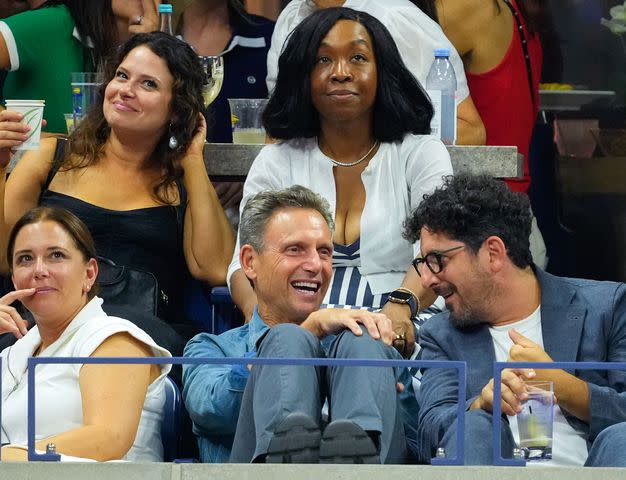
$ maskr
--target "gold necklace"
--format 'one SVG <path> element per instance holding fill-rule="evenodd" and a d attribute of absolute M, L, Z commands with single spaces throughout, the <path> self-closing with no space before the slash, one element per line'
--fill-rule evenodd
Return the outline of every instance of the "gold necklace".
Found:
<path fill-rule="evenodd" d="M 380 142 L 376 140 L 368 151 L 367 151 L 365 155 L 353 162 L 345 163 L 336 160 L 331 157 L 327 156 L 332 163 L 337 166 L 344 167 L 351 167 L 359 164 L 362 162 L 379 146 Z M 318 147 L 321 149 L 319 145 L 319 139 L 318 142 Z"/>

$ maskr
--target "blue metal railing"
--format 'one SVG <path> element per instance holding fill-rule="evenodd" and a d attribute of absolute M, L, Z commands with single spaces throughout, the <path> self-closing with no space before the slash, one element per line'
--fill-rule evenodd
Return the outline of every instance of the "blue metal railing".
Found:
<path fill-rule="evenodd" d="M 336 366 L 400 367 L 415 368 L 451 368 L 457 370 L 459 383 L 458 396 L 457 423 L 459 427 L 457 431 L 457 456 L 453 458 L 432 458 L 432 465 L 464 465 L 464 424 L 466 385 L 466 362 L 353 359 L 330 359 L 314 358 L 310 359 L 246 358 L 194 358 L 180 357 L 164 358 L 160 357 L 144 358 L 106 357 L 33 357 L 28 360 L 28 460 L 33 461 L 59 461 L 60 454 L 37 454 L 35 450 L 35 367 L 40 364 L 161 364 L 165 363 L 178 364 L 283 365 Z M 501 397 L 501 383 L 495 380 L 501 378 L 502 370 L 509 368 L 556 369 L 571 370 L 626 370 L 626 362 L 494 362 L 494 399 Z M 500 432 L 502 427 L 502 414 L 500 402 L 493 402 L 493 466 L 524 466 L 526 462 L 519 459 L 503 458 Z M 0 424 L 2 424 L 2 404 L 0 400 Z M 2 370 L 2 358 L 0 358 L 0 385 Z"/>
<path fill-rule="evenodd" d="M 527 368 L 537 370 L 546 369 L 581 370 L 622 370 L 626 371 L 626 362 L 494 362 L 494 399 L 501 398 L 501 378 L 502 370 L 512 368 Z M 501 431 L 502 420 L 501 403 L 498 401 L 494 401 L 493 408 L 493 465 L 500 466 L 523 466 L 527 463 L 523 460 L 517 459 L 502 458 Z"/>
<path fill-rule="evenodd" d="M 457 431 L 457 454 L 455 458 L 433 458 L 431 463 L 435 465 L 464 465 L 464 422 L 466 382 L 466 363 L 457 361 L 390 360 L 356 359 L 298 358 L 199 358 L 176 357 L 167 358 L 161 357 L 137 358 L 121 357 L 33 357 L 28 359 L 28 461 L 60 461 L 60 454 L 38 454 L 35 450 L 35 369 L 37 365 L 44 364 L 169 364 L 196 364 L 261 365 L 290 365 L 388 367 L 423 368 L 439 368 L 454 369 L 458 371 L 458 400 L 457 417 L 459 427 Z"/>

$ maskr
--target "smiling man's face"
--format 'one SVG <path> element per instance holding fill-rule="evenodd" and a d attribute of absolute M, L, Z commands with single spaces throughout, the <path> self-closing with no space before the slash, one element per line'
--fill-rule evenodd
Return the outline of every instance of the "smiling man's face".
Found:
<path fill-rule="evenodd" d="M 420 247 L 422 256 L 447 250 L 451 250 L 450 254 L 442 255 L 441 271 L 435 274 L 424 264 L 420 269 L 422 284 L 444 298 L 446 306 L 450 313 L 450 321 L 458 328 L 469 327 L 483 323 L 489 318 L 490 305 L 496 297 L 497 291 L 497 285 L 493 282 L 485 265 L 482 265 L 480 255 L 473 253 L 470 248 L 452 249 L 465 244 L 442 233 L 432 232 L 426 228 L 422 228 L 420 238 Z"/>
<path fill-rule="evenodd" d="M 245 274 L 252 280 L 258 300 L 259 314 L 267 324 L 285 323 L 301 323 L 313 312 L 317 310 L 322 302 L 332 274 L 332 254 L 333 250 L 332 233 L 323 217 L 316 210 L 300 208 L 284 208 L 275 212 L 266 225 L 262 252 L 253 252 L 249 267 Z"/>

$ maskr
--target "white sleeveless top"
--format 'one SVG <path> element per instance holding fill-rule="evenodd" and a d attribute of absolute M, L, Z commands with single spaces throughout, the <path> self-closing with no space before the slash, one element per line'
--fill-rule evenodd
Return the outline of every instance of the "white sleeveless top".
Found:
<path fill-rule="evenodd" d="M 36 370 L 36 441 L 83 426 L 83 414 L 79 380 L 81 364 L 42 364 Z M 155 343 L 149 335 L 132 323 L 120 318 L 108 316 L 102 309 L 102 299 L 95 297 L 82 309 L 58 339 L 40 353 L 40 357 L 88 357 L 109 337 L 117 333 L 126 332 L 151 348 L 153 357 L 172 357 L 169 352 Z M 1 352 L 2 362 L 2 443 L 27 445 L 27 360 L 42 342 L 36 325 L 21 339 Z M 161 375 L 149 385 L 142 411 L 135 441 L 123 459 L 134 461 L 163 461 L 163 451 L 160 433 L 165 397 L 164 380 L 171 368 L 171 364 L 162 364 Z"/>

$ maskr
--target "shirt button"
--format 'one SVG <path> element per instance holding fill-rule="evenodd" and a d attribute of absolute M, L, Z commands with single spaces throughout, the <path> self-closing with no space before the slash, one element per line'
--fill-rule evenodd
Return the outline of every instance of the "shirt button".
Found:
<path fill-rule="evenodd" d="M 248 76 L 247 79 L 248 83 L 251 84 L 255 84 L 256 82 L 256 78 L 253 76 Z"/>

